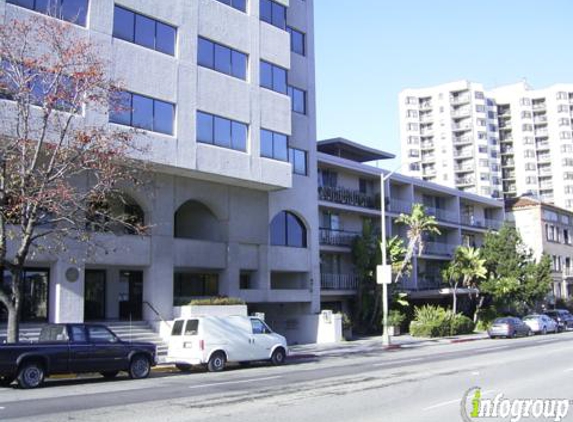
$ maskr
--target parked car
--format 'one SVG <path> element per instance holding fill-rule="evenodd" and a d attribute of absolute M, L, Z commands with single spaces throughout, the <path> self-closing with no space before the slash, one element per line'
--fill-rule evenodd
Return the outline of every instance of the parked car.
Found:
<path fill-rule="evenodd" d="M 510 338 L 517 336 L 527 336 L 532 334 L 531 328 L 520 319 L 516 317 L 502 317 L 494 320 L 492 325 L 488 331 L 489 338 L 503 337 Z"/>
<path fill-rule="evenodd" d="M 556 309 L 552 310 L 549 310 L 543 313 L 553 319 L 558 324 L 558 328 L 560 331 L 564 331 L 568 329 L 573 329 L 573 316 L 568 310 L 564 309 Z"/>
<path fill-rule="evenodd" d="M 264 321 L 256 317 L 240 316 L 198 316 L 175 320 L 173 326 L 168 346 L 167 362 L 173 363 L 181 370 L 188 370 L 194 365 L 207 365 L 208 371 L 219 371 L 223 370 L 227 362 L 247 363 L 252 361 L 269 360 L 276 365 L 284 364 L 288 351 L 286 339 L 282 336 L 272 331 Z"/>
<path fill-rule="evenodd" d="M 39 341 L 35 343 L 10 343 L 0 345 L 0 383 L 5 386 L 16 380 L 21 388 L 32 388 L 39 387 L 47 376 L 59 374 L 98 372 L 106 378 L 113 378 L 121 371 L 127 371 L 130 377 L 136 379 L 148 377 L 152 366 L 156 365 L 156 347 L 153 343 L 121 341 L 107 326 L 97 324 L 48 324 L 41 329 Z"/>
<path fill-rule="evenodd" d="M 556 321 L 546 315 L 540 314 L 533 314 L 527 316 L 523 318 L 523 322 L 528 325 L 532 332 L 536 334 L 547 334 L 548 332 L 557 333 L 559 329 Z"/>

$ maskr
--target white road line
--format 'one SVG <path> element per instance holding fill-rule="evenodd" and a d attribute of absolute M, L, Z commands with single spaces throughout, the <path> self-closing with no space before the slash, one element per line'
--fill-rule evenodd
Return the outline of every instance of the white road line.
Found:
<path fill-rule="evenodd" d="M 538 340 L 537 343 L 543 343 L 557 341 L 554 339 L 545 339 L 541 340 Z"/>
<path fill-rule="evenodd" d="M 497 346 L 488 348 L 480 349 L 481 350 L 487 351 L 498 350 L 512 348 L 514 347 L 511 345 L 505 345 L 503 346 Z"/>
<path fill-rule="evenodd" d="M 425 410 L 430 410 L 442 407 L 456 403 L 461 403 L 459 402 L 463 399 L 462 398 L 458 398 L 458 399 L 448 401 L 439 403 L 422 409 L 422 410 L 427 411 Z M 482 392 L 482 396 L 496 391 L 497 390 L 487 390 Z"/>
<path fill-rule="evenodd" d="M 245 380 L 230 381 L 217 383 L 205 384 L 191 386 L 187 387 L 190 389 L 194 389 L 210 387 L 222 385 L 227 385 L 244 383 L 248 383 L 268 380 L 282 378 L 282 376 L 273 376 L 271 377 L 257 378 Z"/>
<path fill-rule="evenodd" d="M 397 360 L 393 360 L 382 363 L 373 364 L 373 366 L 377 367 L 380 366 L 385 366 L 389 365 L 393 363 L 404 363 L 420 361 L 424 360 L 424 358 L 410 358 L 412 359 Z"/>

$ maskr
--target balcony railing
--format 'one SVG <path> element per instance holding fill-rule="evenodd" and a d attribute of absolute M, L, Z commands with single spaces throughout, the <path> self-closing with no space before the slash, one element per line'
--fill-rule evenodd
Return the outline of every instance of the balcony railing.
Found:
<path fill-rule="evenodd" d="M 396 199 L 390 199 L 388 203 L 387 202 L 387 207 L 389 212 L 399 213 L 410 214 L 412 210 L 412 202 Z"/>
<path fill-rule="evenodd" d="M 358 232 L 339 230 L 327 229 L 321 228 L 319 232 L 320 240 L 320 244 L 326 245 L 337 246 L 351 246 L 353 241 L 357 237 L 361 234 Z"/>
<path fill-rule="evenodd" d="M 453 139 L 453 143 L 456 144 L 466 144 L 473 143 L 473 137 L 467 136 L 463 137 L 454 137 Z"/>
<path fill-rule="evenodd" d="M 468 95 L 461 95 L 459 96 L 451 96 L 450 99 L 451 104 L 461 104 L 465 103 L 470 102 L 470 96 Z"/>
<path fill-rule="evenodd" d="M 485 219 L 485 224 L 488 229 L 493 230 L 497 230 L 501 229 L 502 225 L 503 225 L 503 221 L 490 219 Z"/>
<path fill-rule="evenodd" d="M 365 194 L 359 191 L 338 187 L 322 186 L 318 188 L 319 200 L 322 200 L 341 204 L 373 209 L 379 209 L 380 205 L 375 196 Z"/>
<path fill-rule="evenodd" d="M 321 273 L 321 288 L 324 290 L 339 290 L 352 291 L 357 289 L 359 279 L 356 275 L 352 274 L 337 274 Z"/>
<path fill-rule="evenodd" d="M 459 218 L 457 213 L 448 211 L 442 209 L 431 207 L 425 207 L 426 213 L 437 218 L 438 220 L 448 222 L 455 223 L 459 223 Z"/>
<path fill-rule="evenodd" d="M 438 242 L 425 242 L 424 245 L 423 254 L 428 255 L 453 256 L 456 245 L 446 243 Z"/>
<path fill-rule="evenodd" d="M 454 166 L 454 171 L 457 172 L 470 172 L 474 171 L 475 167 L 472 165 L 465 165 L 461 166 Z"/>

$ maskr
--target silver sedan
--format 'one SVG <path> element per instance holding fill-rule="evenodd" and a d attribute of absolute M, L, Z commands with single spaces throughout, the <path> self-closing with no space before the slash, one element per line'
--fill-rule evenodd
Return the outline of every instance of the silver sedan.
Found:
<path fill-rule="evenodd" d="M 545 315 L 533 314 L 534 315 L 529 315 L 523 318 L 523 320 L 530 328 L 533 333 L 540 334 L 547 334 L 548 332 L 557 333 L 558 331 L 558 324 L 551 318 Z"/>

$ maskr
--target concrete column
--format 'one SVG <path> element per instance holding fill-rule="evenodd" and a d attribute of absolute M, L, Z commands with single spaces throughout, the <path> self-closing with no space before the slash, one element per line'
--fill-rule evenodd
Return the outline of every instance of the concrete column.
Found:
<path fill-rule="evenodd" d="M 227 246 L 227 264 L 225 270 L 221 271 L 219 281 L 219 290 L 220 294 L 232 297 L 239 297 L 240 293 L 240 272 L 241 262 L 239 262 L 240 252 L 240 245 L 236 242 L 229 242 Z"/>
<path fill-rule="evenodd" d="M 55 323 L 62 323 L 83 322 L 84 312 L 84 268 L 70 264 L 68 260 L 64 259 L 60 259 L 52 265 L 50 272 L 49 314 L 49 321 Z"/>

